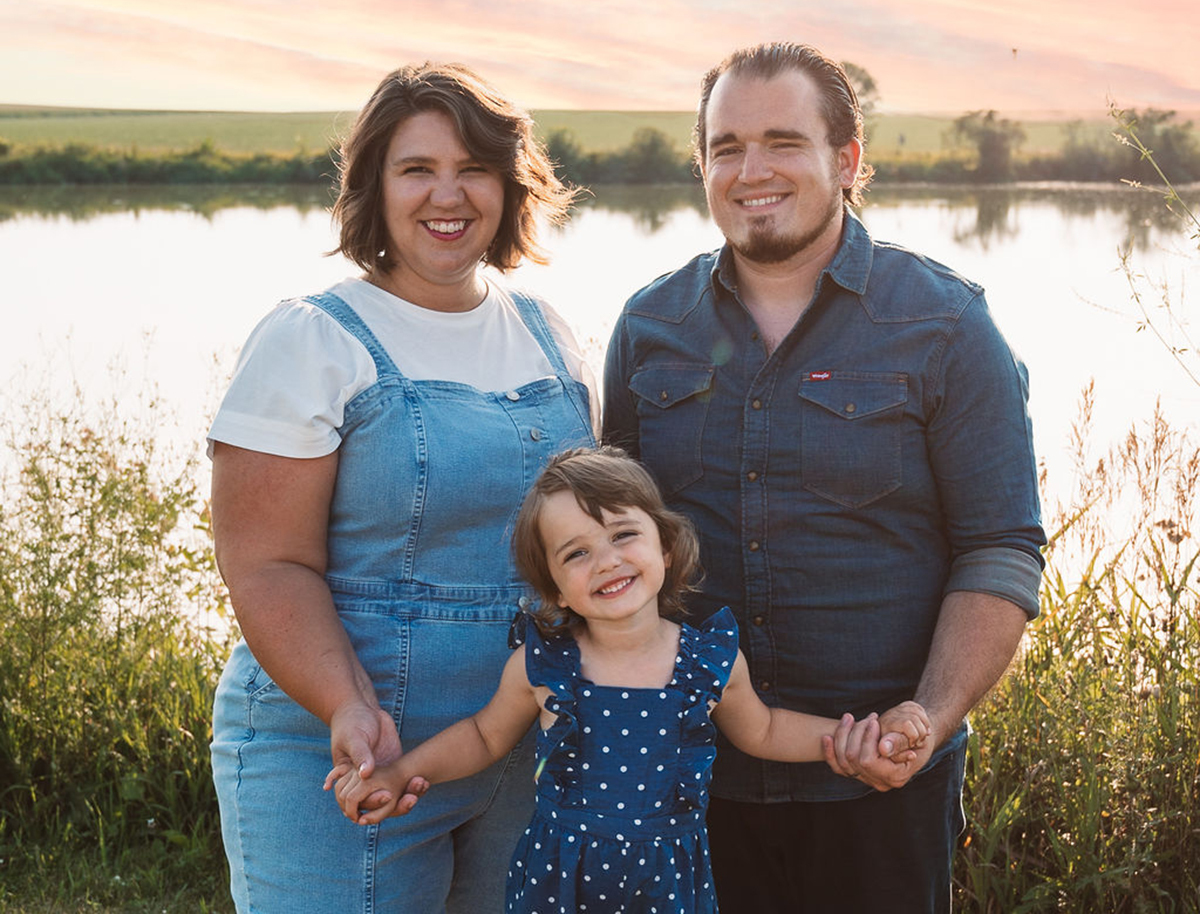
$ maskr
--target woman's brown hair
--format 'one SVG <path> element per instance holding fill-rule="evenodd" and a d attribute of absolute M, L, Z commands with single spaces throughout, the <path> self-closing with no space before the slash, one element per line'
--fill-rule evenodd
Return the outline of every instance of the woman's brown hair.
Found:
<path fill-rule="evenodd" d="M 467 151 L 481 164 L 497 170 L 505 184 L 505 204 L 501 224 L 482 260 L 502 271 L 513 269 L 524 258 L 543 264 L 547 260 L 536 239 L 538 217 L 559 225 L 580 191 L 564 185 L 556 175 L 543 145 L 535 138 L 530 116 L 505 99 L 472 71 L 458 64 L 428 64 L 402 67 L 384 78 L 360 113 L 340 151 L 340 190 L 331 215 L 340 225 L 339 245 L 333 253 L 341 253 L 368 272 L 390 270 L 397 262 L 397 253 L 391 247 L 383 210 L 382 176 L 385 155 L 396 128 L 412 114 L 438 110 L 451 118 Z"/>

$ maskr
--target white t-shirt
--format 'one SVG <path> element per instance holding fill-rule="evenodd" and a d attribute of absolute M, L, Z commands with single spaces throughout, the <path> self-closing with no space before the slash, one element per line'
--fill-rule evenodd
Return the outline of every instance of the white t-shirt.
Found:
<path fill-rule="evenodd" d="M 327 455 L 338 447 L 346 403 L 377 381 L 376 365 L 365 347 L 324 310 L 299 298 L 279 303 L 253 330 L 239 356 L 230 385 L 207 436 L 210 457 L 214 440 L 278 456 L 309 458 Z M 484 302 L 468 312 L 439 312 L 415 305 L 358 278 L 346 279 L 327 290 L 345 301 L 371 330 L 403 375 L 413 380 L 441 380 L 465 383 L 484 391 L 510 390 L 554 374 L 553 367 L 524 323 L 509 293 L 490 281 Z M 544 303 L 543 312 L 570 374 L 588 387 L 594 431 L 598 414 L 595 382 L 566 323 Z"/>

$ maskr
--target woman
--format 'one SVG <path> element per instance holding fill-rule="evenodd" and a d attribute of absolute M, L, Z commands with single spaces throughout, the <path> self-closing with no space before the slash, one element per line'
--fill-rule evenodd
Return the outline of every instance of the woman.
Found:
<path fill-rule="evenodd" d="M 212 754 L 233 893 L 239 911 L 500 912 L 507 859 L 532 808 L 532 763 L 529 739 L 500 764 L 419 804 L 412 814 L 368 829 L 347 822 L 321 784 L 331 758 L 368 771 L 486 703 L 507 656 L 507 625 L 528 596 L 512 565 L 507 537 L 524 493 L 552 453 L 593 439 L 583 364 L 562 322 L 535 300 L 505 291 L 479 271 L 483 263 L 505 272 L 525 257 L 543 262 L 533 234 L 538 215 L 561 221 L 574 195 L 559 183 L 525 116 L 464 67 L 427 65 L 400 69 L 382 81 L 344 144 L 340 194 L 333 211 L 341 230 L 338 250 L 366 271 L 317 295 L 280 304 L 251 334 L 211 431 L 215 549 L 245 640 L 236 647 L 217 689 Z"/>

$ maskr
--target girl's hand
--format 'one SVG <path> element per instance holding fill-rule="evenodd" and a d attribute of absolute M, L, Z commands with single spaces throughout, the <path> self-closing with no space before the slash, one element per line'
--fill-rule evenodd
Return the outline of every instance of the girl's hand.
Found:
<path fill-rule="evenodd" d="M 931 724 L 923 707 L 915 701 L 906 701 L 887 711 L 878 719 L 882 736 L 880 740 L 879 753 L 895 760 L 903 749 L 922 749 L 931 731 Z"/>
<path fill-rule="evenodd" d="M 395 793 L 384 783 L 388 776 L 381 771 L 371 778 L 364 778 L 358 771 L 335 768 L 326 777 L 326 790 L 336 780 L 335 796 L 345 816 L 360 825 L 377 824 L 387 817 L 405 815 L 412 810 L 418 800 L 428 789 L 429 782 L 418 775 L 410 778 L 403 793 L 397 799 Z M 399 773 L 393 770 L 390 774 L 394 776 Z"/>
<path fill-rule="evenodd" d="M 335 789 L 335 796 L 345 816 L 359 824 L 373 824 L 390 815 L 402 816 L 410 812 L 429 787 L 429 782 L 421 776 L 412 776 L 399 799 L 392 804 L 393 797 L 391 791 L 384 787 L 378 787 L 368 794 L 361 786 L 364 780 L 361 774 L 346 763 L 334 767 L 326 776 L 323 787 L 326 792 Z M 354 798 L 352 802 L 342 800 L 352 794 Z"/>

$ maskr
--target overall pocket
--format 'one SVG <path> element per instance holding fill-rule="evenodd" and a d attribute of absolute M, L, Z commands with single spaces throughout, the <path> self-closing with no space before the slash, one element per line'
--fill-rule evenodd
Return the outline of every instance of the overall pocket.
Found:
<path fill-rule="evenodd" d="M 907 396 L 907 376 L 901 373 L 883 372 L 834 372 L 813 373 L 802 380 L 798 393 L 801 403 L 801 469 L 804 488 L 838 504 L 853 508 L 860 508 L 898 489 L 902 484 L 901 461 L 901 430 Z"/>
<path fill-rule="evenodd" d="M 637 397 L 640 458 L 655 476 L 665 496 L 676 492 L 699 479 L 703 471 L 701 442 L 709 405 L 714 369 L 708 365 L 658 365 L 641 369 L 630 377 L 629 388 Z"/>

